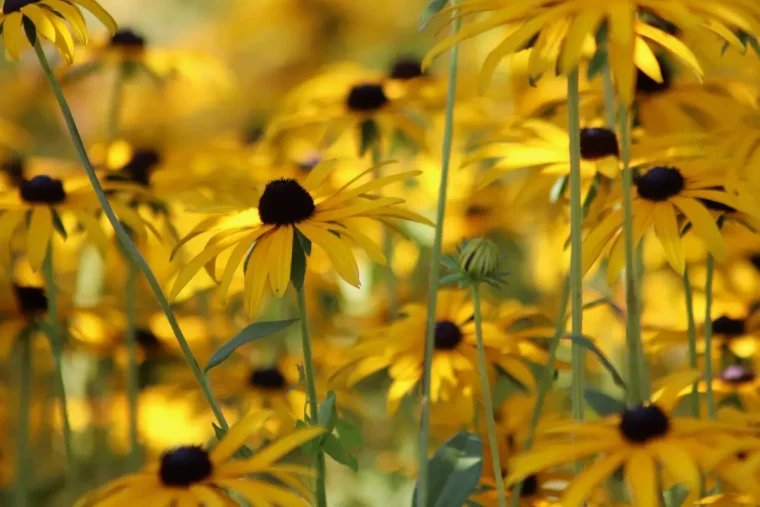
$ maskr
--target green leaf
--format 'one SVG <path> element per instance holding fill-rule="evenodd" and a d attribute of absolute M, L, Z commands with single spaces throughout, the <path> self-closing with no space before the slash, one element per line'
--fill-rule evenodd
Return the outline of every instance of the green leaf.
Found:
<path fill-rule="evenodd" d="M 337 462 L 350 468 L 354 473 L 358 472 L 358 461 L 355 456 L 345 450 L 336 436 L 332 434 L 326 436 L 321 448 L 323 451 Z"/>
<path fill-rule="evenodd" d="M 247 343 L 264 338 L 268 336 L 284 329 L 295 323 L 299 319 L 290 319 L 290 320 L 253 323 L 243 329 L 234 337 L 218 349 L 209 360 L 205 367 L 204 371 L 207 372 L 211 369 L 217 366 L 230 356 L 237 348 Z"/>
<path fill-rule="evenodd" d="M 51 209 L 52 213 L 53 225 L 55 229 L 64 239 L 68 239 L 68 235 L 64 225 L 59 214 L 55 209 Z"/>
<path fill-rule="evenodd" d="M 345 420 L 339 418 L 336 422 L 335 427 L 338 433 L 338 438 L 342 446 L 350 452 L 357 453 L 363 449 L 364 445 L 363 436 L 359 427 Z"/>
<path fill-rule="evenodd" d="M 468 499 L 478 486 L 483 466 L 482 449 L 482 439 L 476 434 L 468 433 L 463 431 L 454 436 L 439 449 L 429 461 L 429 484 L 428 505 L 434 507 L 461 507 Z M 416 507 L 416 487 L 412 505 Z"/>
<path fill-rule="evenodd" d="M 333 391 L 329 391 L 324 402 L 321 403 L 318 410 L 318 425 L 322 426 L 326 428 L 326 433 L 331 433 L 335 427 L 338 418 L 337 413 L 336 400 L 336 396 Z"/>
<path fill-rule="evenodd" d="M 440 279 L 439 283 L 441 286 L 450 285 L 457 283 L 463 280 L 462 273 L 453 273 L 445 276 Z"/>
<path fill-rule="evenodd" d="M 306 270 L 306 255 L 299 237 L 303 235 L 298 230 L 294 228 L 294 237 L 292 250 L 291 269 L 290 279 L 295 289 L 300 291 L 303 286 Z"/>
<path fill-rule="evenodd" d="M 617 315 L 622 317 L 624 314 L 623 309 L 621 308 L 608 298 L 605 297 L 586 303 L 582 307 L 584 311 L 595 308 L 599 306 L 607 306 L 617 314 Z M 568 315 L 567 320 L 571 319 Z"/>
<path fill-rule="evenodd" d="M 587 402 L 599 416 L 604 416 L 623 413 L 625 411 L 626 407 L 625 403 L 597 389 L 586 389 L 584 392 L 584 397 Z"/>
<path fill-rule="evenodd" d="M 306 454 L 312 456 L 316 455 L 320 448 L 319 443 L 319 439 L 313 439 L 301 445 L 301 450 Z M 295 425 L 295 429 L 299 429 L 308 428 L 309 424 L 302 420 L 297 420 Z"/>
<path fill-rule="evenodd" d="M 378 127 L 375 121 L 371 119 L 362 122 L 360 126 L 361 138 L 360 150 L 359 155 L 362 156 L 379 141 L 380 135 Z"/>
<path fill-rule="evenodd" d="M 421 17 L 420 22 L 421 27 L 423 27 L 427 24 L 431 17 L 441 11 L 447 4 L 449 0 L 431 0 L 430 2 L 424 10 Z"/>
<path fill-rule="evenodd" d="M 587 71 L 587 78 L 589 81 L 594 79 L 602 70 L 607 63 L 607 51 L 600 49 L 595 54 L 589 63 Z"/>
<path fill-rule="evenodd" d="M 550 202 L 555 203 L 563 196 L 567 189 L 569 185 L 569 176 L 561 176 L 555 183 L 552 188 L 550 192 Z"/>
<path fill-rule="evenodd" d="M 615 384 L 625 390 L 627 390 L 627 387 L 622 377 L 611 362 L 588 337 L 582 336 L 565 336 L 564 339 L 568 339 L 574 343 L 583 347 L 597 356 L 597 357 L 604 367 L 611 375 Z"/>

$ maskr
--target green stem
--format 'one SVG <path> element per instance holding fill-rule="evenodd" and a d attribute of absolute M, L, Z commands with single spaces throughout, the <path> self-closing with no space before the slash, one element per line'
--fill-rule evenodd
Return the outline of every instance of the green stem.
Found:
<path fill-rule="evenodd" d="M 713 377 L 712 337 L 713 333 L 712 318 L 712 293 L 713 283 L 714 261 L 712 255 L 708 254 L 707 263 L 707 269 L 705 287 L 705 313 L 704 330 L 705 352 L 705 371 L 706 393 L 706 400 L 708 416 L 715 420 L 716 414 L 712 381 Z"/>
<path fill-rule="evenodd" d="M 393 269 L 393 239 L 389 227 L 383 227 L 383 252 L 387 262 L 386 273 L 386 284 L 389 309 L 389 320 L 393 321 L 398 317 L 398 299 L 396 278 Z M 375 176 L 380 179 L 382 170 L 380 166 L 382 159 L 379 142 L 375 141 L 372 146 L 372 162 L 375 167 Z"/>
<path fill-rule="evenodd" d="M 67 464 L 68 490 L 74 494 L 78 494 L 77 485 L 77 475 L 73 449 L 71 428 L 63 372 L 63 344 L 58 313 L 58 302 L 53 263 L 52 237 L 47 248 L 47 252 L 42 266 L 46 289 L 46 294 L 48 302 L 48 336 L 54 361 L 56 381 L 61 413 L 63 436 Z"/>
<path fill-rule="evenodd" d="M 498 501 L 499 507 L 506 507 L 506 498 L 497 438 L 494 411 L 490 390 L 488 374 L 488 367 L 484 343 L 482 333 L 482 320 L 479 288 L 477 283 L 473 283 L 472 288 L 472 293 L 474 309 L 474 316 L 478 357 L 478 366 L 485 409 L 485 414 L 495 482 L 497 487 Z"/>
<path fill-rule="evenodd" d="M 18 507 L 24 507 L 28 506 L 29 484 L 29 440 L 30 406 L 32 391 L 33 374 L 31 332 L 25 330 L 20 334 L 21 350 L 21 372 L 19 396 L 20 397 L 18 430 L 17 437 L 17 477 L 15 487 L 15 498 L 14 505 Z"/>
<path fill-rule="evenodd" d="M 118 137 L 120 129 L 119 127 L 120 123 L 121 111 L 123 103 L 124 81 L 124 66 L 123 64 L 118 67 L 115 79 L 113 93 L 111 100 L 108 121 L 108 141 L 113 141 Z"/>
<path fill-rule="evenodd" d="M 583 305 L 582 237 L 582 225 L 583 215 L 581 193 L 580 109 L 579 72 L 576 68 L 568 77 L 568 105 L 570 148 L 570 187 L 571 235 L 571 260 L 570 271 L 572 331 L 572 336 L 579 337 L 583 335 L 582 323 Z M 573 342 L 572 349 L 572 407 L 573 417 L 577 420 L 582 420 L 584 416 L 584 354 L 585 350 L 580 343 Z"/>
<path fill-rule="evenodd" d="M 693 305 L 693 294 L 688 272 L 688 268 L 685 268 L 683 278 L 684 291 L 686 303 L 688 326 L 688 351 L 690 367 L 694 370 L 698 370 L 698 365 L 696 328 Z M 700 418 L 700 405 L 698 387 L 698 383 L 693 383 L 692 390 L 690 395 L 691 413 L 696 418 Z"/>
<path fill-rule="evenodd" d="M 627 107 L 620 107 L 620 133 L 622 144 L 621 152 L 623 165 L 622 182 L 623 193 L 622 197 L 624 214 L 623 231 L 626 258 L 625 275 L 626 307 L 626 336 L 629 383 L 628 387 L 629 403 L 633 405 L 638 404 L 649 398 L 648 388 L 646 384 L 645 365 L 642 359 L 643 353 L 641 342 L 640 313 L 638 296 L 639 292 L 636 273 L 636 246 L 634 242 L 632 221 L 633 217 L 632 203 L 633 183 L 633 174 L 630 166 L 631 152 L 631 137 L 629 111 Z"/>
<path fill-rule="evenodd" d="M 304 288 L 298 291 L 298 303 L 300 315 L 302 344 L 304 359 L 304 365 L 309 411 L 312 424 L 317 424 L 319 407 L 313 358 Z M 326 490 L 326 466 L 324 452 L 318 451 L 316 458 L 316 469 L 317 473 L 316 494 L 317 507 L 327 507 Z"/>
<path fill-rule="evenodd" d="M 139 392 L 138 375 L 136 333 L 136 292 L 137 270 L 133 262 L 127 258 L 126 263 L 127 274 L 125 290 L 125 314 L 127 322 L 126 341 L 128 355 L 127 388 L 127 393 L 129 413 L 129 434 L 130 450 L 128 460 L 129 471 L 134 471 L 139 468 L 140 456 L 138 432 L 138 396 Z"/>
<path fill-rule="evenodd" d="M 534 443 L 536 428 L 543 412 L 546 397 L 554 381 L 555 373 L 554 367 L 557 353 L 561 340 L 565 333 L 566 325 L 566 320 L 565 318 L 570 297 L 570 282 L 568 277 L 565 281 L 560 305 L 555 327 L 555 332 L 549 347 L 547 363 L 543 368 L 539 382 L 536 399 L 531 418 L 524 450 L 528 451 Z M 515 484 L 511 494 L 511 506 L 515 507 L 519 506 L 523 484 L 522 482 Z"/>
<path fill-rule="evenodd" d="M 120 222 L 111 206 L 87 154 L 83 141 L 77 127 L 70 108 L 38 40 L 34 43 L 34 48 L 44 72 L 55 95 L 73 143 L 99 201 L 105 213 L 126 253 L 143 273 L 152 289 L 159 304 L 168 321 L 186 359 L 212 410 L 219 425 L 225 430 L 229 429 L 229 425 L 213 395 L 208 380 L 204 375 L 186 340 L 157 279 Z"/>
<path fill-rule="evenodd" d="M 437 299 L 442 251 L 443 229 L 445 214 L 449 173 L 453 143 L 454 121 L 454 109 L 457 87 L 459 45 L 455 45 L 450 52 L 450 62 L 448 74 L 448 87 L 444 121 L 444 133 L 442 146 L 441 171 L 436 216 L 435 232 L 431 255 L 428 291 L 426 334 L 421 392 L 421 420 L 420 427 L 417 496 L 417 506 L 428 507 L 428 459 L 430 416 L 430 395 L 431 369 L 434 350 L 434 337 Z M 461 18 L 454 19 L 452 30 L 455 35 L 461 27 Z M 456 0 L 451 1 L 456 5 Z"/>

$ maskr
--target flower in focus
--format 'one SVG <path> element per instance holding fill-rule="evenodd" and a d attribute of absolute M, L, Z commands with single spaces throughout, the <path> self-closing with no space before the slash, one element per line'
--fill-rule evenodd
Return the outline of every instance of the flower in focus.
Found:
<path fill-rule="evenodd" d="M 88 28 L 80 8 L 86 9 L 107 27 L 112 34 L 117 31 L 117 24 L 108 12 L 95 0 L 5 0 L 0 15 L 0 30 L 3 34 L 6 52 L 12 60 L 17 60 L 27 44 L 33 41 L 28 38 L 27 27 L 33 26 L 35 33 L 53 43 L 61 55 L 71 64 L 74 57 L 74 43 L 72 31 L 82 44 L 87 44 L 89 40 Z"/>
<path fill-rule="evenodd" d="M 552 424 L 540 429 L 542 434 L 540 442 L 530 450 L 510 460 L 508 483 L 514 483 L 558 465 L 595 456 L 600 456 L 576 477 L 564 492 L 562 504 L 569 506 L 581 505 L 595 487 L 621 467 L 634 497 L 635 505 L 654 506 L 658 504 L 661 468 L 671 477 L 691 490 L 699 490 L 701 461 L 709 451 L 709 443 L 725 435 L 750 433 L 749 427 L 720 422 L 672 416 L 680 391 L 698 379 L 698 374 L 688 371 L 670 377 L 654 402 L 626 408 L 622 414 L 606 417 L 598 421 L 581 423 L 573 422 Z"/>
<path fill-rule="evenodd" d="M 158 463 L 150 464 L 137 473 L 117 479 L 98 490 L 80 499 L 75 505 L 79 507 L 93 507 L 125 504 L 138 501 L 147 507 L 169 507 L 173 505 L 201 506 L 234 504 L 233 498 L 226 492 L 227 488 L 253 504 L 263 501 L 287 507 L 304 505 L 304 497 L 310 496 L 298 477 L 309 477 L 312 473 L 308 468 L 293 464 L 280 464 L 276 462 L 298 447 L 324 433 L 324 428 L 316 427 L 299 429 L 261 449 L 251 457 L 234 461 L 229 461 L 250 434 L 258 429 L 272 414 L 265 411 L 251 412 L 238 422 L 212 450 L 208 451 L 199 446 L 182 446 L 165 452 Z M 261 479 L 248 479 L 244 477 L 251 474 L 258 474 L 276 479 L 284 485 L 275 484 Z"/>
<path fill-rule="evenodd" d="M 336 191 L 322 189 L 334 166 L 329 163 L 322 163 L 313 169 L 302 182 L 292 179 L 276 179 L 269 182 L 260 196 L 257 207 L 239 210 L 237 215 L 227 216 L 216 214 L 203 221 L 179 243 L 175 250 L 194 237 L 209 231 L 214 232 L 205 249 L 188 263 L 177 276 L 170 297 L 175 297 L 200 269 L 206 266 L 208 273 L 215 277 L 216 258 L 224 252 L 232 249 L 220 281 L 220 294 L 225 297 L 236 271 L 249 252 L 248 260 L 244 265 L 245 279 L 244 308 L 249 316 L 254 316 L 259 307 L 268 278 L 273 294 L 282 299 L 290 282 L 293 256 L 310 255 L 312 242 L 323 249 L 341 278 L 357 288 L 360 284 L 358 266 L 352 252 L 354 246 L 361 246 L 375 262 L 385 265 L 386 260 L 380 248 L 361 231 L 363 223 L 370 219 L 392 224 L 395 219 L 409 220 L 429 224 L 428 220 L 399 206 L 404 200 L 377 196 L 372 193 L 396 181 L 402 181 L 417 175 L 419 171 L 407 171 L 359 184 L 360 180 L 374 169 L 368 169 Z"/>

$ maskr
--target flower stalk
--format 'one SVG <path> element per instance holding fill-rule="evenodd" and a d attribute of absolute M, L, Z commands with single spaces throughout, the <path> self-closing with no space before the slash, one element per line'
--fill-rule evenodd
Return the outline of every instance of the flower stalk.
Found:
<path fill-rule="evenodd" d="M 297 291 L 298 297 L 298 304 L 300 315 L 302 346 L 304 359 L 304 370 L 308 400 L 309 414 L 312 424 L 317 424 L 319 407 L 313 357 L 304 287 Z M 327 507 L 326 488 L 326 464 L 324 452 L 320 449 L 315 458 L 315 466 L 317 474 L 316 489 L 316 503 L 317 507 Z"/>
<path fill-rule="evenodd" d="M 16 475 L 14 505 L 18 507 L 27 507 L 29 503 L 29 442 L 30 408 L 32 392 L 33 373 L 31 333 L 28 329 L 23 331 L 20 336 L 21 353 L 20 366 L 19 417 L 17 438 Z"/>
<path fill-rule="evenodd" d="M 126 334 L 126 343 L 128 356 L 127 389 L 129 428 L 129 437 L 130 449 L 128 459 L 128 465 L 131 472 L 139 469 L 140 455 L 138 429 L 138 396 L 139 392 L 138 375 L 136 333 L 136 292 L 137 270 L 130 258 L 125 259 L 127 272 L 125 288 L 125 314 L 127 323 Z"/>
<path fill-rule="evenodd" d="M 692 370 L 697 370 L 698 366 L 697 343 L 696 328 L 693 305 L 693 292 L 688 272 L 688 268 L 685 268 L 683 279 L 684 290 L 686 305 L 688 325 L 688 347 L 689 365 Z M 696 418 L 700 417 L 700 403 L 699 398 L 698 383 L 694 383 L 690 395 L 690 404 L 692 416 Z"/>
<path fill-rule="evenodd" d="M 397 318 L 399 305 L 398 301 L 397 286 L 396 278 L 393 269 L 393 239 L 389 227 L 383 227 L 382 249 L 387 263 L 386 272 L 386 284 L 389 309 L 389 320 L 392 321 Z M 371 153 L 372 157 L 372 163 L 375 168 L 375 175 L 378 179 L 382 177 L 380 165 L 382 161 L 381 148 L 379 139 L 375 139 L 372 145 Z"/>
<path fill-rule="evenodd" d="M 506 507 L 506 500 L 504 482 L 502 478 L 502 473 L 493 404 L 491 396 L 486 355 L 482 332 L 482 315 L 479 283 L 473 283 L 471 287 L 473 300 L 478 359 L 478 367 L 484 404 L 487 428 L 492 464 L 497 490 L 499 507 Z"/>
<path fill-rule="evenodd" d="M 581 337 L 583 333 L 582 323 L 583 303 L 582 237 L 582 225 L 583 215 L 581 193 L 581 153 L 579 72 L 577 68 L 568 75 L 568 108 L 570 143 L 570 172 L 571 252 L 570 278 L 571 294 L 570 298 L 572 323 L 571 330 L 573 337 Z M 584 417 L 584 354 L 585 350 L 580 343 L 573 342 L 572 349 L 572 410 L 574 419 L 581 421 Z"/>
<path fill-rule="evenodd" d="M 169 323 L 182 351 L 216 418 L 218 423 L 222 429 L 228 430 L 229 426 L 218 404 L 215 400 L 209 384 L 191 350 L 172 311 L 171 307 L 158 281 L 147 263 L 120 222 L 111 206 L 90 160 L 70 108 L 38 39 L 34 43 L 35 52 L 58 103 L 74 146 L 102 208 L 126 253 L 145 276 L 159 304 Z"/>
<path fill-rule="evenodd" d="M 448 186 L 448 176 L 450 168 L 454 129 L 454 109 L 457 87 L 459 45 L 455 45 L 450 52 L 450 61 L 448 73 L 448 86 L 445 110 L 441 163 L 441 173 L 436 214 L 434 239 L 432 248 L 428 288 L 426 334 L 421 392 L 421 416 L 419 445 L 417 495 L 417 506 L 424 507 L 428 505 L 428 458 L 430 419 L 430 391 L 432 360 L 434 351 L 434 339 L 437 299 L 442 251 L 443 230 Z M 455 35 L 461 27 L 461 18 L 457 16 L 452 25 L 452 31 Z M 457 0 L 452 0 L 455 6 Z M 451 15 L 457 15 L 455 10 Z"/>
<path fill-rule="evenodd" d="M 707 411 L 709 418 L 715 419 L 716 415 L 716 411 L 712 381 L 713 377 L 713 360 L 712 339 L 713 335 L 712 314 L 714 259 L 712 255 L 708 254 L 707 263 L 705 289 L 705 313 L 704 330 L 705 352 L 705 365 L 706 399 Z"/>

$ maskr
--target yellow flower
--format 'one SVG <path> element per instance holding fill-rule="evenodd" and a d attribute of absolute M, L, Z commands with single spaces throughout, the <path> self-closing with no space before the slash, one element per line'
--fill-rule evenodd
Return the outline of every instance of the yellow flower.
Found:
<path fill-rule="evenodd" d="M 471 421 L 474 397 L 479 389 L 480 382 L 477 371 L 475 328 L 473 318 L 473 307 L 467 291 L 442 291 L 438 297 L 435 331 L 435 344 L 431 376 L 431 402 L 457 406 L 457 420 Z M 350 360 L 343 377 L 348 385 L 352 386 L 374 373 L 387 369 L 393 382 L 387 396 L 388 411 L 392 414 L 397 411 L 400 401 L 418 385 L 422 377 L 426 322 L 426 309 L 424 305 L 410 304 L 401 309 L 402 318 L 386 327 L 376 330 L 347 353 Z M 531 312 L 517 311 L 514 302 L 508 302 L 504 305 L 484 310 L 483 337 L 490 366 L 489 375 L 492 379 L 500 368 L 527 388 L 535 388 L 535 379 L 525 360 L 541 363 L 546 360 L 546 352 L 530 339 L 546 337 L 546 329 L 529 327 L 511 332 L 507 323 L 515 324 L 523 319 L 532 317 Z"/>
<path fill-rule="evenodd" d="M 111 33 L 115 33 L 118 25 L 108 12 L 95 0 L 5 0 L 0 17 L 0 23 L 7 53 L 12 60 L 17 60 L 29 41 L 25 32 L 29 23 L 34 27 L 36 34 L 52 42 L 63 57 L 71 64 L 74 57 L 74 42 L 71 32 L 84 44 L 88 43 L 89 37 L 88 29 L 80 8 L 84 8 L 91 13 L 107 27 Z"/>
<path fill-rule="evenodd" d="M 634 242 L 638 244 L 649 229 L 654 226 L 656 237 L 663 246 L 668 262 L 681 275 L 685 268 L 685 257 L 681 235 L 682 228 L 686 222 L 718 262 L 725 262 L 726 250 L 716 219 L 710 211 L 714 209 L 719 213 L 725 209 L 742 210 L 754 216 L 759 214 L 746 199 L 728 192 L 724 189 L 725 176 L 709 162 L 692 162 L 675 167 L 660 165 L 642 172 L 635 180 L 635 193 L 632 206 L 633 216 Z M 615 208 L 591 230 L 584 240 L 583 268 L 586 273 L 599 257 L 607 245 L 610 249 L 607 273 L 608 282 L 612 284 L 624 265 L 624 242 L 620 233 L 623 221 L 623 209 Z"/>
<path fill-rule="evenodd" d="M 735 424 L 678 417 L 671 415 L 681 390 L 698 379 L 698 374 L 689 371 L 670 377 L 654 404 L 645 404 L 629 407 L 620 415 L 609 416 L 594 422 L 574 422 L 560 423 L 542 428 L 542 441 L 530 450 L 510 460 L 508 483 L 514 483 L 532 475 L 562 464 L 595 456 L 600 456 L 585 468 L 570 484 L 562 499 L 562 505 L 568 507 L 580 506 L 597 485 L 621 468 L 634 496 L 635 505 L 649 507 L 658 506 L 661 474 L 660 465 L 666 473 L 691 490 L 699 490 L 702 459 L 709 451 L 709 441 L 724 435 L 751 433 L 748 427 Z"/>
<path fill-rule="evenodd" d="M 254 504 L 262 501 L 287 507 L 301 507 L 309 494 L 298 477 L 309 477 L 312 471 L 301 465 L 275 463 L 296 448 L 324 433 L 324 428 L 314 427 L 296 430 L 287 436 L 271 443 L 250 457 L 233 461 L 229 460 L 243 444 L 247 437 L 268 419 L 271 413 L 262 410 L 250 413 L 235 425 L 210 452 L 199 446 L 183 446 L 165 452 L 158 463 L 149 464 L 139 472 L 115 480 L 98 490 L 85 496 L 76 503 L 76 507 L 91 507 L 121 505 L 137 502 L 146 507 L 169 507 L 173 505 L 202 506 L 235 504 L 228 490 Z M 258 478 L 244 478 L 252 474 L 271 477 L 281 482 L 284 486 Z"/>
<path fill-rule="evenodd" d="M 216 276 L 216 258 L 232 248 L 220 281 L 220 294 L 225 297 L 239 265 L 243 262 L 245 275 L 244 307 L 249 317 L 258 311 L 268 278 L 273 294 L 282 299 L 289 284 L 293 257 L 301 252 L 310 255 L 312 242 L 323 249 L 340 276 L 348 283 L 356 287 L 360 285 L 358 265 L 352 251 L 354 245 L 363 248 L 376 263 L 385 264 L 386 260 L 380 248 L 362 232 L 362 224 L 369 220 L 379 220 L 388 224 L 398 219 L 430 224 L 428 220 L 399 206 L 404 200 L 377 196 L 372 193 L 392 183 L 418 175 L 420 171 L 407 171 L 359 184 L 360 180 L 372 172 L 373 168 L 366 170 L 337 190 L 322 191 L 323 184 L 334 169 L 331 163 L 322 163 L 313 169 L 302 182 L 292 179 L 278 179 L 270 181 L 260 195 L 257 208 L 239 206 L 235 215 L 229 217 L 216 213 L 203 221 L 177 245 L 176 251 L 186 242 L 204 232 L 215 231 L 204 250 L 190 261 L 177 276 L 170 297 L 174 298 L 204 265 L 211 276 Z M 244 263 L 245 254 L 249 254 L 248 261 Z"/>

